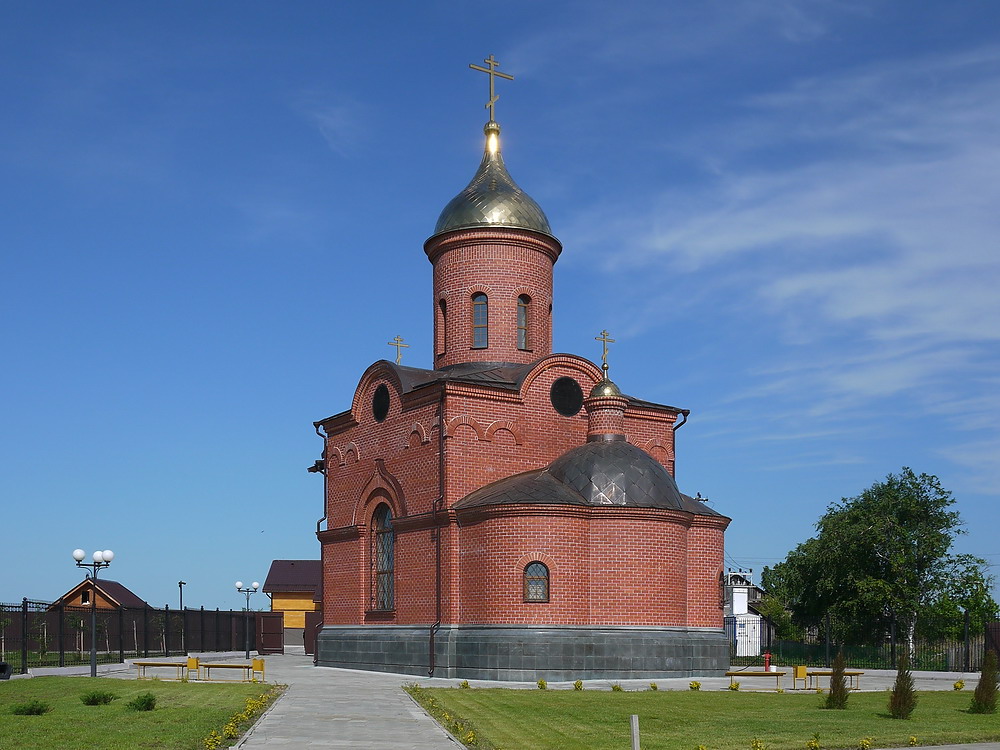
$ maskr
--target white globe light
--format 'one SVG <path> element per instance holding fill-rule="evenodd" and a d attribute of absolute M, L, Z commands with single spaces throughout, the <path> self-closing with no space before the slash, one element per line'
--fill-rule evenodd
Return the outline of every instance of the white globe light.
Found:
<path fill-rule="evenodd" d="M 254 581 L 252 584 L 252 588 L 256 591 L 259 587 L 259 582 Z"/>
<path fill-rule="evenodd" d="M 102 551 L 98 550 L 93 553 L 93 561 L 96 563 L 102 563 L 104 560 Z"/>
<path fill-rule="evenodd" d="M 236 589 L 240 589 L 244 586 L 243 585 L 242 581 L 239 581 L 235 582 L 235 587 Z"/>
<path fill-rule="evenodd" d="M 81 562 L 85 559 L 86 555 L 85 550 L 77 548 L 73 551 L 72 556 L 76 562 Z"/>
<path fill-rule="evenodd" d="M 114 552 L 111 550 L 103 550 L 103 558 L 105 562 L 111 562 L 114 557 Z"/>

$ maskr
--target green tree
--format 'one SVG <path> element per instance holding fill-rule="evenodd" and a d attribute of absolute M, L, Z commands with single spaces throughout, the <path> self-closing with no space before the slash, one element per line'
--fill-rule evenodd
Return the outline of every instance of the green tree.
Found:
<path fill-rule="evenodd" d="M 997 653 L 989 649 L 985 655 L 978 685 L 974 692 L 969 711 L 972 713 L 991 714 L 996 712 L 998 685 Z"/>
<path fill-rule="evenodd" d="M 846 709 L 849 694 L 846 682 L 845 669 L 845 661 L 843 652 L 842 650 L 837 653 L 832 665 L 832 674 L 830 680 L 830 688 L 824 705 L 828 709 Z"/>
<path fill-rule="evenodd" d="M 912 651 L 919 622 L 936 610 L 953 612 L 952 625 L 958 627 L 961 608 L 977 613 L 976 622 L 982 624 L 998 607 L 989 592 L 993 583 L 984 560 L 968 555 L 953 555 L 950 550 L 957 535 L 963 533 L 961 517 L 953 508 L 955 501 L 935 476 L 915 473 L 905 466 L 898 475 L 891 474 L 854 497 L 831 504 L 816 525 L 817 535 L 797 546 L 775 568 L 763 570 L 762 586 L 791 610 L 794 624 L 817 627 L 829 611 L 840 625 L 835 637 L 850 644 L 882 639 L 893 625 Z"/>
<path fill-rule="evenodd" d="M 888 706 L 890 715 L 896 719 L 909 719 L 917 703 L 917 696 L 914 686 L 914 680 L 909 668 L 910 664 L 908 656 L 904 652 L 898 660 L 897 675 L 891 692 Z"/>

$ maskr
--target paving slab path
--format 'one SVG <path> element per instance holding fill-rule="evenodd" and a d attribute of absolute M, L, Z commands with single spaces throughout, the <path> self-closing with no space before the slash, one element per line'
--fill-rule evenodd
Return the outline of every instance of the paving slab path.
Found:
<path fill-rule="evenodd" d="M 251 750 L 266 748 L 355 748 L 359 750 L 459 750 L 463 747 L 417 706 L 402 689 L 403 684 L 414 682 L 427 687 L 457 687 L 461 680 L 454 678 L 431 678 L 408 675 L 319 667 L 297 647 L 292 647 L 287 654 L 265 656 L 267 682 L 286 684 L 288 688 L 236 747 Z M 931 672 L 913 672 L 917 690 L 949 690 L 956 679 L 965 677 L 967 692 L 974 688 L 978 674 Z M 866 670 L 861 685 L 863 691 L 881 691 L 892 686 L 895 676 L 893 670 Z M 495 687 L 537 689 L 536 683 L 469 680 L 472 687 Z M 1000 742 L 969 745 L 939 745 L 932 750 L 1000 750 Z M 661 690 L 687 690 L 691 677 L 655 680 Z M 703 690 L 724 690 L 729 687 L 729 677 L 699 678 Z M 648 690 L 649 679 L 617 680 L 626 690 Z M 588 680 L 583 682 L 587 690 L 611 690 L 612 680 Z M 744 688 L 774 691 L 773 684 L 765 680 L 747 680 Z M 117 665 L 108 677 L 134 677 L 135 670 L 123 665 Z M 243 654 L 213 655 L 213 660 L 243 660 Z M 549 689 L 573 689 L 572 682 L 549 682 Z M 789 690 L 790 669 L 784 685 Z"/>

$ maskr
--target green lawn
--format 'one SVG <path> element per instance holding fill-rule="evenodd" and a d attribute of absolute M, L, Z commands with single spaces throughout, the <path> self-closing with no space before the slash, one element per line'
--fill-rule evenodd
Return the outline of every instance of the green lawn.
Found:
<path fill-rule="evenodd" d="M 248 683 L 213 684 L 79 677 L 39 677 L 0 682 L 0 750 L 78 749 L 83 750 L 130 750 L 150 748 L 177 750 L 204 750 L 203 739 L 213 730 L 220 732 L 228 719 L 244 709 L 246 698 L 260 696 L 274 686 Z M 52 705 L 52 711 L 40 716 L 21 716 L 11 714 L 11 705 L 28 702 L 34 698 Z M 151 691 L 157 698 L 156 709 L 150 712 L 129 711 L 124 705 L 136 695 Z M 79 697 L 90 690 L 104 690 L 120 696 L 107 706 L 84 706 Z"/>
<path fill-rule="evenodd" d="M 862 737 L 873 737 L 873 747 L 906 746 L 912 736 L 925 745 L 1000 740 L 1000 715 L 976 715 L 967 713 L 971 691 L 920 693 L 917 707 L 911 720 L 901 721 L 887 717 L 887 693 L 852 693 L 846 711 L 820 709 L 820 696 L 810 694 L 731 692 L 657 691 L 627 692 L 488 689 L 410 689 L 410 693 L 441 722 L 454 731 L 457 722 L 463 725 L 456 733 L 465 738 L 471 730 L 477 739 L 469 746 L 507 750 L 624 750 L 630 747 L 629 716 L 639 715 L 642 750 L 692 750 L 701 744 L 710 750 L 749 750 L 755 737 L 773 750 L 803 750 L 816 732 L 823 748 L 857 748 Z"/>

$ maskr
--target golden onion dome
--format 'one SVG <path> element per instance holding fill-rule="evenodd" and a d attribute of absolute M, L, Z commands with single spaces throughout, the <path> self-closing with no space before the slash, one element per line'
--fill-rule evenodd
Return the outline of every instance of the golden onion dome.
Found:
<path fill-rule="evenodd" d="M 610 380 L 606 377 L 596 384 L 591 391 L 589 396 L 590 398 L 601 397 L 621 397 L 622 393 L 616 384 Z"/>
<path fill-rule="evenodd" d="M 500 126 L 495 122 L 490 120 L 483 130 L 487 137 L 486 148 L 479 168 L 469 185 L 451 200 L 441 213 L 434 230 L 434 235 L 455 230 L 481 227 L 526 229 L 543 233 L 551 236 L 552 232 L 547 218 L 539 205 L 518 187 L 507 171 L 499 147 Z"/>

